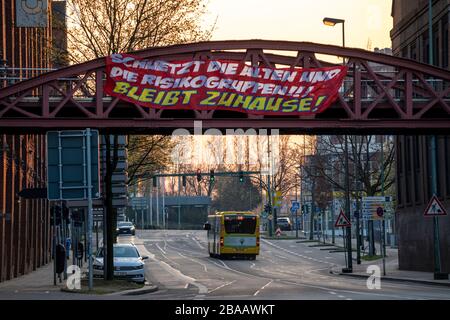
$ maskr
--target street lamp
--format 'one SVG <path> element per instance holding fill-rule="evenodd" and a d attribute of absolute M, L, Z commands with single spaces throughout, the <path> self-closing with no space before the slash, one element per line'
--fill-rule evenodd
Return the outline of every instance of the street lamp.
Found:
<path fill-rule="evenodd" d="M 345 170 L 346 174 L 345 181 L 346 206 L 347 216 L 350 220 L 351 216 L 350 209 L 350 202 L 349 179 L 349 169 L 348 140 L 347 135 L 344 136 L 345 142 L 344 141 L 345 151 L 344 149 L 345 156 Z M 342 24 L 342 44 L 345 48 L 345 20 L 327 17 L 322 20 L 325 25 L 334 27 L 337 24 Z M 351 227 L 347 227 L 348 260 L 348 264 L 347 268 L 342 271 L 346 272 L 352 272 L 352 266 L 351 231 Z M 345 64 L 345 58 L 343 58 L 343 64 Z"/>
<path fill-rule="evenodd" d="M 341 19 L 339 19 L 326 17 L 322 20 L 325 25 L 334 27 L 337 24 L 342 24 L 342 37 L 343 47 L 345 47 L 345 20 Z"/>

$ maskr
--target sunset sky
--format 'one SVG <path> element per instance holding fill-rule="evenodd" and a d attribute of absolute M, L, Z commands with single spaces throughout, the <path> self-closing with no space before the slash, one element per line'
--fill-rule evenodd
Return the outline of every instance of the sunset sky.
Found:
<path fill-rule="evenodd" d="M 346 20 L 345 26 L 346 30 L 346 46 L 367 49 L 370 41 L 372 50 L 376 47 L 382 48 L 391 47 L 389 32 L 392 28 L 391 8 L 392 0 L 261 0 L 207 0 L 209 12 L 206 20 L 209 24 L 217 18 L 216 28 L 211 40 L 256 39 L 304 41 L 342 45 L 342 30 L 340 25 L 333 27 L 326 26 L 322 23 L 323 17 L 332 17 Z"/>

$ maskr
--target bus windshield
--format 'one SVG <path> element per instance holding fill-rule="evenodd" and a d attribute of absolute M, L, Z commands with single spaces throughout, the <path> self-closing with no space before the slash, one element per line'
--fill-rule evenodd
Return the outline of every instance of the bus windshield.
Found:
<path fill-rule="evenodd" d="M 256 225 L 256 217 L 252 216 L 247 217 L 245 216 L 225 216 L 224 222 L 225 226 L 225 232 L 229 234 L 237 233 L 240 234 L 251 234 L 255 233 Z"/>

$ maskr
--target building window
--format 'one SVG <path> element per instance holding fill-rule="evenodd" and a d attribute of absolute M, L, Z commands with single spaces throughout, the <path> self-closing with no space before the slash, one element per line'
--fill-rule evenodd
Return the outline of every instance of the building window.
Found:
<path fill-rule="evenodd" d="M 403 206 L 402 188 L 403 168 L 402 164 L 402 160 L 404 156 L 402 148 L 402 144 L 404 140 L 404 136 L 399 136 L 396 138 L 397 144 L 397 159 L 396 163 L 397 167 L 397 196 L 398 204 L 399 206 Z"/>
<path fill-rule="evenodd" d="M 411 198 L 412 184 L 411 177 L 412 179 L 411 160 L 411 137 L 407 135 L 405 142 L 405 170 L 406 200 L 406 204 L 412 203 L 411 202 Z"/>
<path fill-rule="evenodd" d="M 450 136 L 445 136 L 445 152 L 444 156 L 445 162 L 445 168 L 446 186 L 446 196 L 449 197 L 450 195 Z"/>
<path fill-rule="evenodd" d="M 413 60 L 418 60 L 417 57 L 417 48 L 416 41 L 414 41 L 411 45 L 410 58 Z"/>
<path fill-rule="evenodd" d="M 406 46 L 402 48 L 401 52 L 401 56 L 404 58 L 408 58 L 408 46 Z"/>
<path fill-rule="evenodd" d="M 439 29 L 439 25 L 435 25 L 433 28 L 433 64 L 436 66 L 440 66 L 440 45 L 439 38 L 440 40 Z"/>
<path fill-rule="evenodd" d="M 421 164 L 420 159 L 419 140 L 419 136 L 414 136 L 413 139 L 412 151 L 414 156 L 414 168 L 415 176 L 414 174 L 415 179 L 414 184 L 414 199 L 416 203 L 421 201 L 421 194 L 420 196 L 421 188 L 419 187 L 421 184 Z"/>
<path fill-rule="evenodd" d="M 444 68 L 448 68 L 449 66 L 449 31 L 448 33 L 449 25 L 449 14 L 448 14 L 443 17 L 441 21 L 442 27 L 442 42 L 443 46 L 442 51 L 442 67 Z"/>
<path fill-rule="evenodd" d="M 425 63 L 429 63 L 429 42 L 428 31 L 422 33 L 422 51 L 421 58 L 422 58 L 421 62 Z"/>

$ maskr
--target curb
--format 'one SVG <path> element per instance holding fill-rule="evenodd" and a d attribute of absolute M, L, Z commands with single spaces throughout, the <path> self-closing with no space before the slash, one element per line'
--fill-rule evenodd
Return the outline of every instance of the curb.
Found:
<path fill-rule="evenodd" d="M 158 286 L 154 285 L 145 285 L 144 288 L 140 289 L 131 290 L 125 291 L 120 292 L 120 295 L 142 295 L 144 294 L 156 292 L 159 289 Z"/>
<path fill-rule="evenodd" d="M 424 284 L 430 285 L 441 286 L 450 287 L 450 282 L 447 283 L 443 282 L 437 282 L 426 280 L 421 280 L 406 278 L 397 278 L 382 276 L 380 280 L 384 280 L 396 282 L 408 282 Z M 366 279 L 370 277 L 370 275 L 356 274 L 344 273 L 331 271 L 329 272 L 335 275 L 339 275 L 358 278 L 366 278 Z"/>

